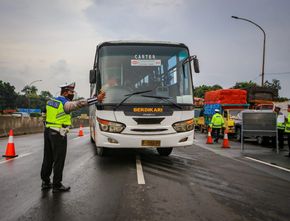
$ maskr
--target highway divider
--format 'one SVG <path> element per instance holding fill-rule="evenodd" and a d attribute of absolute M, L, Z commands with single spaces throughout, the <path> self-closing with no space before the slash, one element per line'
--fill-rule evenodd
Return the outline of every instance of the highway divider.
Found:
<path fill-rule="evenodd" d="M 0 137 L 4 137 L 9 136 L 9 132 L 12 128 L 14 132 L 14 135 L 19 135 L 37 133 L 43 132 L 44 126 L 43 121 L 41 117 L 22 117 L 4 116 L 0 116 Z M 72 122 L 73 126 L 73 128 L 79 128 L 81 124 L 83 127 L 89 126 L 89 120 L 87 119 L 83 119 L 73 118 Z"/>

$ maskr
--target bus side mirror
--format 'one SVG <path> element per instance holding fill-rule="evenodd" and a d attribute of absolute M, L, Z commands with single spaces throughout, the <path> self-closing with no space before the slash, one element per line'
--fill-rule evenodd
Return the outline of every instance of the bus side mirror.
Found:
<path fill-rule="evenodd" d="M 186 63 L 190 62 L 191 67 L 193 64 L 193 68 L 195 72 L 196 73 L 200 73 L 199 64 L 199 62 L 196 55 L 192 56 L 191 56 L 185 59 L 182 64 L 183 72 L 184 73 L 185 73 L 184 66 Z"/>
<path fill-rule="evenodd" d="M 92 84 L 96 83 L 96 70 L 90 70 L 90 77 L 89 75 L 90 79 L 90 83 Z"/>
<path fill-rule="evenodd" d="M 191 60 L 193 63 L 193 65 L 195 73 L 200 73 L 199 64 L 199 62 L 196 56 L 192 56 L 192 60 Z"/>

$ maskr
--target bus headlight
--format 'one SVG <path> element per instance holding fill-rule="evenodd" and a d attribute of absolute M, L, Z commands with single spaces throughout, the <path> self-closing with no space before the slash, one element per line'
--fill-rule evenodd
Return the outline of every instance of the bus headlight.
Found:
<path fill-rule="evenodd" d="M 110 121 L 98 118 L 97 117 L 98 124 L 99 122 L 99 127 L 101 131 L 112 133 L 120 133 L 124 130 L 126 126 L 124 124 L 117 122 Z"/>
<path fill-rule="evenodd" d="M 180 133 L 178 132 L 185 132 L 193 130 L 194 126 L 194 121 L 193 119 L 189 119 L 189 120 L 182 121 L 174 123 L 172 126 L 176 131 L 176 132 Z"/>

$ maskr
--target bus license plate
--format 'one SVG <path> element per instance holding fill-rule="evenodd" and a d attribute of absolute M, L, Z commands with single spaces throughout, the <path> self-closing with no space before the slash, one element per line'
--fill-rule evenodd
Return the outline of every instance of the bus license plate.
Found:
<path fill-rule="evenodd" d="M 154 146 L 159 147 L 160 145 L 160 140 L 142 140 L 142 146 Z"/>

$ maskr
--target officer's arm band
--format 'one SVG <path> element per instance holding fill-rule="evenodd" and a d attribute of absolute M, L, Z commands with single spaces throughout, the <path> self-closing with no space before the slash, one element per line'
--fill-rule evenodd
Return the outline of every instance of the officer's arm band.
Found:
<path fill-rule="evenodd" d="M 95 97 L 87 99 L 88 106 L 89 105 L 90 105 L 94 104 L 98 102 L 98 99 Z"/>

